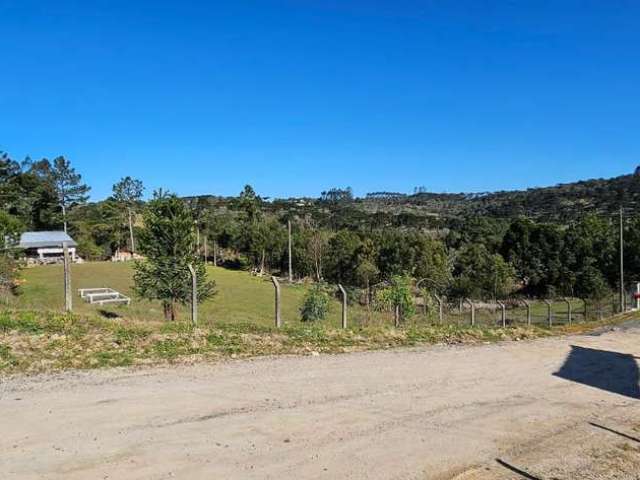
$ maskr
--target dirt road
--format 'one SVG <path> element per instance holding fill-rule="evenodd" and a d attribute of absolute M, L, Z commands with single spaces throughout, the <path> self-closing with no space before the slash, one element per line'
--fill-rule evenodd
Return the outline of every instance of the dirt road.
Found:
<path fill-rule="evenodd" d="M 5 380 L 0 387 L 0 479 L 14 479 L 422 479 L 507 479 L 640 478 L 640 397 L 638 371 L 640 352 L 640 328 L 631 327 L 594 335 L 477 346 L 427 348 L 329 356 L 266 358 L 209 365 L 156 368 L 137 371 L 113 370 Z"/>

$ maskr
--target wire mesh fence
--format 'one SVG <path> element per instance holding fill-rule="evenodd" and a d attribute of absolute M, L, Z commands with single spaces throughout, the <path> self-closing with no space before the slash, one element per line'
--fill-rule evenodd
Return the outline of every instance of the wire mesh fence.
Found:
<path fill-rule="evenodd" d="M 404 326 L 426 324 L 489 327 L 507 327 L 529 325 L 544 327 L 549 327 L 601 320 L 612 316 L 621 312 L 619 297 L 617 296 L 598 301 L 569 298 L 547 300 L 535 299 L 507 299 L 496 301 L 485 301 L 465 299 L 440 299 L 440 302 L 430 298 L 425 304 L 424 297 L 414 297 L 414 312 L 411 316 L 392 308 L 379 309 L 370 298 L 368 302 L 358 297 L 349 314 L 349 320 L 352 325 L 365 326 L 400 325 Z M 627 309 L 633 304 L 629 300 Z"/>

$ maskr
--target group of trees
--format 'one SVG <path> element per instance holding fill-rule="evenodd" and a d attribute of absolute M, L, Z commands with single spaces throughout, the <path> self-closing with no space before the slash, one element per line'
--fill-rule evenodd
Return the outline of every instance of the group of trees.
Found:
<path fill-rule="evenodd" d="M 619 275 L 618 225 L 616 217 L 589 215 L 568 224 L 543 223 L 522 217 L 502 219 L 475 216 L 451 219 L 439 228 L 409 226 L 382 228 L 356 222 L 346 227 L 335 228 L 336 221 L 330 215 L 340 215 L 344 207 L 321 201 L 332 213 L 310 209 L 305 212 L 284 208 L 274 212 L 248 185 L 241 194 L 223 208 L 210 206 L 202 199 L 191 201 L 205 212 L 201 228 L 204 236 L 225 254 L 218 257 L 230 265 L 245 266 L 259 272 L 269 271 L 286 272 L 288 265 L 286 222 L 292 222 L 293 266 L 294 276 L 365 289 L 400 276 L 418 279 L 432 291 L 453 297 L 502 298 L 515 294 L 540 297 L 566 295 L 601 298 L 616 288 Z M 626 245 L 625 256 L 629 278 L 640 278 L 640 217 L 628 219 L 625 224 Z"/>
<path fill-rule="evenodd" d="M 37 161 L 28 158 L 20 162 L 13 159 L 6 153 L 0 152 L 0 233 L 3 238 L 7 236 L 14 237 L 24 230 L 63 230 L 71 234 L 79 244 L 78 251 L 84 258 L 95 259 L 107 257 L 116 250 L 125 246 L 135 252 L 134 236 L 136 213 L 141 205 L 143 186 L 141 181 L 126 176 L 113 186 L 113 196 L 101 202 L 88 203 L 90 188 L 65 157 L 60 156 L 51 161 L 45 158 Z"/>
<path fill-rule="evenodd" d="M 149 257 L 162 257 L 159 266 L 173 255 L 168 246 L 160 253 L 150 247 L 154 225 L 161 229 L 164 216 L 180 218 L 181 226 L 190 236 L 174 243 L 196 255 L 181 260 L 180 275 L 186 275 L 185 264 L 196 265 L 203 258 L 231 267 L 251 269 L 257 273 L 280 273 L 288 270 L 288 222 L 292 225 L 292 267 L 295 278 L 310 278 L 317 282 L 341 283 L 347 287 L 369 291 L 374 284 L 397 282 L 401 278 L 412 278 L 431 291 L 453 297 L 502 298 L 514 294 L 537 296 L 571 295 L 596 298 L 604 296 L 618 285 L 618 236 L 616 219 L 608 214 L 589 214 L 575 220 L 551 223 L 518 216 L 500 218 L 484 215 L 424 216 L 391 202 L 381 203 L 381 208 L 370 209 L 369 200 L 354 199 L 351 188 L 333 188 L 323 192 L 319 199 L 295 199 L 267 201 L 247 185 L 237 197 L 197 197 L 182 199 L 158 191 L 146 205 L 142 199 L 144 188 L 140 180 L 126 176 L 113 186 L 113 196 L 99 202 L 88 203 L 89 188 L 65 157 L 47 160 L 17 162 L 3 153 L 0 157 L 0 235 L 10 238 L 25 230 L 65 229 L 77 240 L 79 255 L 89 259 L 103 259 L 122 247 L 135 252 L 140 242 L 140 252 Z M 625 220 L 627 278 L 640 278 L 640 216 Z M 151 297 L 152 287 L 139 280 L 140 292 Z M 166 307 L 170 318 L 179 293 Z M 158 272 L 140 270 L 139 275 L 151 277 Z M 203 296 L 208 292 L 207 282 L 203 279 Z M 428 195 L 422 190 L 415 195 Z"/>

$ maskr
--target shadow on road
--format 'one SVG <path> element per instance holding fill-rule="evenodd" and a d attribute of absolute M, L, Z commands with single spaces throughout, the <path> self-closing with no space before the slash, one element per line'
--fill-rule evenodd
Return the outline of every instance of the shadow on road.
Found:
<path fill-rule="evenodd" d="M 640 388 L 639 384 L 640 374 L 636 360 L 633 355 L 588 348 L 572 345 L 571 350 L 560 370 L 552 374 L 558 377 L 632 398 L 640 400 Z"/>
<path fill-rule="evenodd" d="M 496 462 L 503 467 L 521 476 L 522 478 L 530 480 L 542 480 L 538 477 L 536 477 L 523 470 L 511 465 L 508 463 L 498 458 Z"/>
<path fill-rule="evenodd" d="M 602 425 L 597 424 L 592 422 L 587 422 L 592 426 L 601 429 L 620 436 L 628 440 L 640 443 L 640 438 L 637 438 L 618 431 Z"/>

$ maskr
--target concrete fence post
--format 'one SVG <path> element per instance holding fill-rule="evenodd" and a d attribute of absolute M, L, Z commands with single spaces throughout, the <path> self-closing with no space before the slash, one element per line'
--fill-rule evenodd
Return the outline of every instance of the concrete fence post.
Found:
<path fill-rule="evenodd" d="M 341 293 L 342 297 L 342 323 L 341 325 L 343 329 L 347 329 L 347 300 L 348 300 L 346 291 L 341 284 L 338 284 L 338 287 Z"/>
<path fill-rule="evenodd" d="M 470 305 L 470 314 L 471 326 L 475 326 L 475 321 L 476 317 L 475 306 L 473 302 L 469 299 L 467 298 L 463 300 Z"/>
<path fill-rule="evenodd" d="M 187 266 L 191 275 L 192 284 L 191 307 L 191 320 L 193 325 L 197 327 L 198 321 L 198 303 L 197 280 L 197 275 L 194 268 L 191 264 Z"/>
<path fill-rule="evenodd" d="M 548 324 L 549 328 L 551 328 L 553 324 L 552 303 L 546 299 L 542 301 L 547 305 L 547 316 Z"/>
<path fill-rule="evenodd" d="M 639 310 L 640 310 L 640 282 L 637 282 L 636 287 L 636 294 L 635 301 L 636 309 Z"/>
<path fill-rule="evenodd" d="M 280 328 L 282 326 L 281 313 L 281 294 L 280 285 L 277 278 L 274 276 L 272 276 L 271 279 L 275 289 L 275 324 L 276 328 Z"/>
<path fill-rule="evenodd" d="M 501 310 L 501 319 L 502 327 L 505 328 L 506 326 L 506 306 L 503 302 L 499 301 L 497 301 L 497 304 L 500 306 Z"/>
<path fill-rule="evenodd" d="M 567 315 L 568 325 L 571 325 L 572 323 L 572 307 L 570 299 L 569 299 L 565 297 L 563 299 L 567 305 Z"/>
<path fill-rule="evenodd" d="M 442 324 L 444 320 L 443 304 L 443 300 L 441 296 L 435 295 L 435 298 L 438 303 L 438 313 L 439 323 Z"/>
<path fill-rule="evenodd" d="M 400 306 L 398 305 L 396 305 L 394 309 L 394 324 L 396 328 L 400 326 Z"/>
<path fill-rule="evenodd" d="M 72 300 L 71 281 L 70 262 L 69 251 L 67 242 L 63 242 L 62 246 L 63 248 L 63 265 L 64 285 L 65 307 L 65 311 L 70 312 L 72 311 Z"/>

